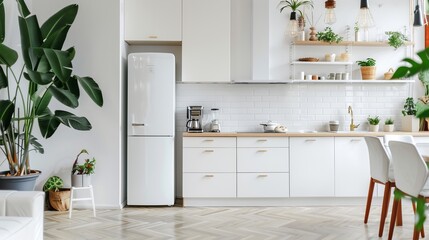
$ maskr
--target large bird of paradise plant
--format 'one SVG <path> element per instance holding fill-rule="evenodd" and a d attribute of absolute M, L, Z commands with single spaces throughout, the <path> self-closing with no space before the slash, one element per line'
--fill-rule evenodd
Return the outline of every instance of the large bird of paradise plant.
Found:
<path fill-rule="evenodd" d="M 42 137 L 50 138 L 61 124 L 77 130 L 90 130 L 92 127 L 89 121 L 84 116 L 77 116 L 70 112 L 59 109 L 55 110 L 51 109 L 51 100 L 55 99 L 64 106 L 74 109 L 79 106 L 80 86 L 99 107 L 103 106 L 103 96 L 98 84 L 90 77 L 80 77 L 74 74 L 72 62 L 76 51 L 73 46 L 64 50 L 63 46 L 70 28 L 78 12 L 78 6 L 74 4 L 65 7 L 46 20 L 43 24 L 39 25 L 36 15 L 31 14 L 24 0 L 16 0 L 19 15 L 18 20 L 21 43 L 20 57 L 23 61 L 17 61 L 19 57 L 18 52 L 4 44 L 6 32 L 5 25 L 5 9 L 3 0 L 0 0 L 0 88 L 4 94 L 0 95 L 0 147 L 6 158 L 9 168 L 7 175 L 19 176 L 31 173 L 29 152 L 34 150 L 40 153 L 44 152 L 43 147 L 32 134 L 37 120 Z M 22 66 L 17 66 L 19 62 L 23 62 Z"/>

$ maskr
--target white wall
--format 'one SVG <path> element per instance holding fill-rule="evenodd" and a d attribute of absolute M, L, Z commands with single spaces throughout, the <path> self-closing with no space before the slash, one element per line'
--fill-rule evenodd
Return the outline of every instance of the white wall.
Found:
<path fill-rule="evenodd" d="M 86 132 L 80 132 L 61 126 L 53 137 L 42 141 L 46 151 L 44 155 L 32 154 L 33 167 L 44 171 L 38 181 L 37 187 L 39 190 L 48 176 L 57 175 L 65 179 L 66 185 L 70 185 L 69 175 L 76 154 L 83 148 L 87 149 L 91 155 L 97 159 L 96 172 L 93 176 L 93 181 L 96 206 L 103 208 L 120 208 L 125 199 L 124 164 L 125 159 L 124 122 L 124 103 L 123 99 L 124 89 L 124 45 L 121 39 L 121 21 L 122 0 L 105 1 L 101 0 L 59 0 L 55 1 L 43 0 L 36 0 L 34 4 L 33 12 L 37 13 L 39 22 L 43 22 L 48 17 L 61 8 L 69 4 L 75 3 L 79 4 L 79 11 L 76 19 L 70 31 L 65 47 L 74 46 L 77 52 L 74 61 L 74 73 L 81 76 L 92 76 L 99 84 L 103 92 L 104 106 L 99 109 L 83 92 L 78 109 L 71 111 L 78 115 L 86 116 L 92 124 L 93 130 Z"/>

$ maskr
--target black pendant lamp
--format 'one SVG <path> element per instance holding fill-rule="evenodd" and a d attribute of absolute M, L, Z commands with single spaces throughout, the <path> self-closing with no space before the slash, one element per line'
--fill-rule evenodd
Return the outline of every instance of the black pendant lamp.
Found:
<path fill-rule="evenodd" d="M 368 0 L 361 0 L 360 4 L 360 8 L 357 20 L 359 27 L 361 27 L 365 29 L 375 26 L 374 20 L 370 10 L 369 7 Z"/>
<path fill-rule="evenodd" d="M 416 27 L 422 26 L 424 25 L 423 20 L 423 14 L 420 8 L 419 1 L 420 0 L 416 0 L 416 4 L 414 12 L 414 19 L 413 26 Z"/>

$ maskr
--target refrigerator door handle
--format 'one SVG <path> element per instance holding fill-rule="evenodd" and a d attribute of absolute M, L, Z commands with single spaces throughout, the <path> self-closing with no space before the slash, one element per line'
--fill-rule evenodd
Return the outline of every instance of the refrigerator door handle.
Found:
<path fill-rule="evenodd" d="M 145 126 L 145 124 L 143 123 L 133 123 L 130 125 L 135 126 Z"/>

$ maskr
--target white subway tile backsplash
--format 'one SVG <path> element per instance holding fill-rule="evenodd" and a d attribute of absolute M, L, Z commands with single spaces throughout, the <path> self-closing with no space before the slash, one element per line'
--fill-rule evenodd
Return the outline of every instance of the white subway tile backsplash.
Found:
<path fill-rule="evenodd" d="M 304 129 L 326 131 L 328 120 L 340 120 L 341 128 L 346 130 L 350 122 L 350 118 L 346 110 L 349 105 L 353 106 L 355 122 L 363 124 L 359 130 L 367 130 L 367 115 L 379 115 L 383 124 L 386 117 L 393 117 L 396 129 L 400 129 L 400 120 L 403 104 L 409 93 L 410 86 L 406 84 L 346 84 L 342 83 L 334 84 L 305 84 L 287 84 L 283 85 L 273 84 L 250 84 L 246 85 L 236 84 L 177 84 L 176 91 L 176 127 L 178 131 L 184 131 L 186 120 L 186 107 L 190 105 L 203 105 L 205 114 L 203 120 L 206 126 L 211 119 L 210 108 L 216 107 L 221 109 L 219 116 L 221 123 L 222 131 L 262 131 L 260 123 L 270 120 L 285 124 L 291 132 Z"/>

